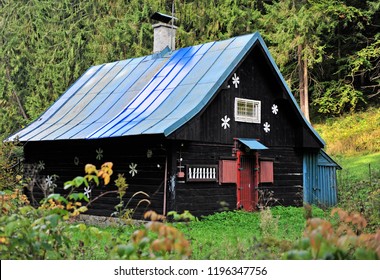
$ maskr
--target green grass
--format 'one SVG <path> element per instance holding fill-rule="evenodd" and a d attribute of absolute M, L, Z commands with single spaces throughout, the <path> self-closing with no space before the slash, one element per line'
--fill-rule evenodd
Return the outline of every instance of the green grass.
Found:
<path fill-rule="evenodd" d="M 380 117 L 380 107 L 378 108 L 371 108 L 366 111 L 348 114 L 335 118 L 330 118 L 321 123 L 315 124 L 314 126 L 326 143 L 325 149 L 332 157 L 343 169 L 337 172 L 338 180 L 338 206 L 350 212 L 360 212 L 367 219 L 369 231 L 373 231 L 379 228 L 380 224 Z"/>
<path fill-rule="evenodd" d="M 289 250 L 301 237 L 305 227 L 306 221 L 303 208 L 295 207 L 274 207 L 270 209 L 271 217 L 264 217 L 258 212 L 233 211 L 217 213 L 203 218 L 198 221 L 186 223 L 174 223 L 173 225 L 181 231 L 191 243 L 192 251 L 191 259 L 198 260 L 209 259 L 213 260 L 244 259 L 280 259 L 283 253 Z M 88 226 L 84 229 L 70 227 L 72 249 L 78 252 L 77 259 L 107 259 L 116 239 L 118 244 L 127 244 L 131 235 L 138 227 L 128 226 L 118 226 L 98 227 Z M 313 217 L 327 217 L 328 213 L 313 206 Z M 268 232 L 263 228 L 262 223 L 266 223 Z"/>
<path fill-rule="evenodd" d="M 380 173 L 380 152 L 376 152 L 378 153 L 360 155 L 344 156 L 334 156 L 337 162 L 343 169 L 338 172 L 338 177 L 342 180 L 346 180 L 358 181 L 373 178 L 379 177 Z"/>
<path fill-rule="evenodd" d="M 320 123 L 313 124 L 314 127 L 325 141 L 326 143 L 326 151 L 331 155 L 359 155 L 376 153 L 380 152 L 380 107 L 378 108 L 371 108 L 366 111 L 353 113 L 334 118 L 330 118 Z"/>
<path fill-rule="evenodd" d="M 193 254 L 192 259 L 200 260 L 203 259 L 279 259 L 284 252 L 290 249 L 291 245 L 301 237 L 306 224 L 306 220 L 304 216 L 304 209 L 297 207 L 272 207 L 271 212 L 273 217 L 268 219 L 260 216 L 260 212 L 247 212 L 241 211 L 223 212 L 208 216 L 198 222 L 193 222 L 189 224 L 182 224 L 178 225 L 192 243 Z M 326 217 L 325 212 L 320 209 L 313 207 L 313 215 L 316 217 Z M 261 224 L 264 218 L 264 221 L 271 230 L 268 236 L 264 233 Z"/>
<path fill-rule="evenodd" d="M 108 256 L 114 245 L 114 241 L 116 240 L 120 243 L 128 243 L 131 235 L 137 228 L 133 226 L 109 226 L 105 227 L 99 226 L 86 226 L 86 228 L 81 230 L 79 227 L 83 225 L 78 224 L 73 226 L 69 228 L 71 238 L 70 238 L 73 249 L 80 252 L 77 256 L 76 255 L 77 259 L 92 260 L 105 260 Z"/>

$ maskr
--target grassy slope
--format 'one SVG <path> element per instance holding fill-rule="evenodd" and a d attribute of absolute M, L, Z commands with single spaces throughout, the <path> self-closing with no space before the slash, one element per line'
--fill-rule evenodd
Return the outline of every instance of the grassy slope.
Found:
<path fill-rule="evenodd" d="M 369 230 L 374 230 L 379 228 L 380 224 L 380 132 L 380 108 L 372 108 L 364 112 L 346 115 L 338 118 L 328 119 L 325 123 L 313 125 L 316 129 L 326 141 L 326 148 L 328 153 L 344 168 L 338 172 L 338 198 L 339 202 L 338 206 L 348 211 L 360 212 L 367 220 Z"/>
<path fill-rule="evenodd" d="M 314 124 L 315 129 L 319 132 L 322 137 L 327 143 L 326 148 L 328 153 L 332 155 L 338 155 L 353 156 L 376 153 L 380 152 L 380 108 L 372 108 L 364 112 L 349 114 L 340 117 L 327 119 L 324 123 L 320 123 Z"/>
<path fill-rule="evenodd" d="M 348 114 L 340 117 L 328 119 L 324 123 L 314 124 L 315 128 L 326 142 L 326 150 L 343 168 L 339 175 L 351 180 L 360 180 L 369 178 L 370 171 L 372 176 L 378 176 L 380 169 L 380 108 L 372 108 L 367 111 L 353 114 Z"/>
<path fill-rule="evenodd" d="M 376 152 L 378 153 L 369 154 L 358 156 L 359 155 L 353 156 L 337 156 L 336 158 L 337 162 L 341 165 L 343 169 L 339 173 L 340 179 L 350 180 L 357 181 L 365 179 L 370 179 L 374 178 L 379 177 L 380 173 L 380 152 Z"/>

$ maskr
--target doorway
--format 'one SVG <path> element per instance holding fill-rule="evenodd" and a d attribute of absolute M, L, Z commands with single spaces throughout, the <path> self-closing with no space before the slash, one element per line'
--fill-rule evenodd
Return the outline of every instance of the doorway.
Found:
<path fill-rule="evenodd" d="M 258 202 L 258 170 L 259 172 L 258 163 L 258 154 L 257 152 L 245 154 L 243 151 L 238 151 L 237 154 L 237 209 L 243 209 L 247 211 L 252 211 L 256 210 Z"/>

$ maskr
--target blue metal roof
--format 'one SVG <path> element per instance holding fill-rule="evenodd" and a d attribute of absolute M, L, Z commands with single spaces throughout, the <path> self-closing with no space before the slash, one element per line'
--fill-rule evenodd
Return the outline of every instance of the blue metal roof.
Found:
<path fill-rule="evenodd" d="M 238 138 L 237 140 L 239 141 L 248 147 L 252 150 L 261 150 L 268 149 L 268 147 L 267 147 L 261 143 L 257 140 L 256 139 L 244 138 Z"/>
<path fill-rule="evenodd" d="M 18 137 L 20 141 L 62 140 L 71 139 L 91 139 L 146 134 L 160 134 L 169 135 L 196 115 L 211 99 L 223 83 L 232 73 L 239 63 L 255 43 L 259 42 L 268 56 L 300 114 L 302 114 L 259 33 L 253 33 L 222 41 L 212 42 L 171 51 L 167 49 L 160 53 L 91 67 L 39 118 L 25 128 L 11 136 L 8 140 L 12 140 Z M 306 124 L 324 145 L 323 141 L 305 119 Z"/>

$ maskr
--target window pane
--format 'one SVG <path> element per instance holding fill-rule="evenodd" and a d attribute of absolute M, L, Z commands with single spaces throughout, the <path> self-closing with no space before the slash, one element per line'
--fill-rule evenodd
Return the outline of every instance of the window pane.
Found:
<path fill-rule="evenodd" d="M 235 120 L 237 121 L 253 123 L 260 123 L 260 107 L 261 102 L 259 101 L 247 99 L 236 98 L 235 101 Z"/>
<path fill-rule="evenodd" d="M 253 109 L 254 105 L 253 102 L 251 102 L 247 101 L 247 107 L 246 116 L 248 117 L 252 117 L 253 115 Z"/>

